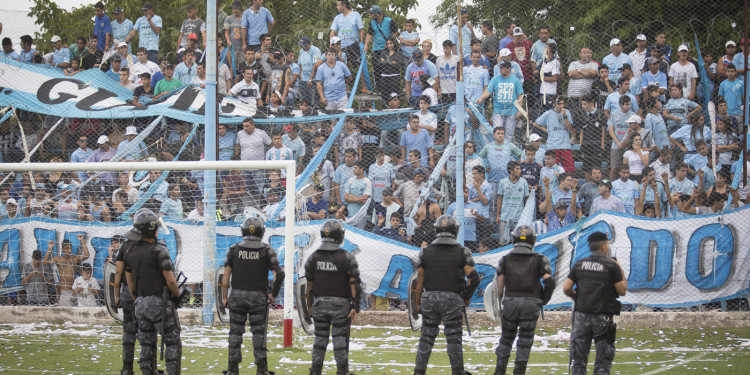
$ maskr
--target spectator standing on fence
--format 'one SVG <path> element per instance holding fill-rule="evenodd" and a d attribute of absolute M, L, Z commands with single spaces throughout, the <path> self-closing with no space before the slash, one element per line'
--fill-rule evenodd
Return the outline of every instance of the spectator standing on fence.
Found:
<path fill-rule="evenodd" d="M 726 114 L 734 119 L 739 124 L 744 124 L 741 120 L 743 115 L 742 108 L 742 100 L 744 89 L 744 81 L 739 79 L 737 74 L 738 70 L 734 64 L 730 62 L 725 69 L 727 77 L 728 78 L 720 83 L 718 93 L 719 97 L 726 102 Z M 743 125 L 739 125 L 737 129 L 739 131 L 743 130 Z"/>
<path fill-rule="evenodd" d="M 110 23 L 112 39 L 114 41 L 118 41 L 125 44 L 127 48 L 126 50 L 129 55 L 131 52 L 131 47 L 130 43 L 125 43 L 125 41 L 130 33 L 134 28 L 134 23 L 130 20 L 125 18 L 124 13 L 124 9 L 120 6 L 118 6 L 113 9 L 113 13 L 116 19 Z M 117 48 L 118 52 L 122 52 L 119 49 L 119 44 L 116 45 L 112 44 L 112 48 Z"/>
<path fill-rule="evenodd" d="M 127 44 L 135 36 L 136 32 L 139 34 L 139 48 L 145 48 L 148 61 L 155 63 L 157 62 L 159 47 L 159 39 L 162 26 L 162 18 L 154 14 L 152 3 L 145 3 L 141 9 L 143 13 L 143 16 L 137 19 L 133 29 L 124 40 Z"/>
<path fill-rule="evenodd" d="M 271 139 L 265 131 L 261 129 L 257 129 L 252 118 L 246 118 L 243 122 L 243 131 L 238 132 L 234 149 L 235 156 L 240 156 L 240 160 L 265 160 L 265 146 L 271 145 Z M 254 170 L 246 172 L 247 181 L 249 186 L 254 186 L 256 190 L 250 190 L 255 193 L 262 191 L 264 170 Z M 245 70 L 246 80 L 251 80 L 252 76 L 246 75 L 252 70 Z"/>
<path fill-rule="evenodd" d="M 452 53 L 453 43 L 447 38 L 442 45 L 444 54 L 436 59 L 436 67 L 438 68 L 440 83 L 441 102 L 446 104 L 455 102 L 456 93 L 457 65 L 460 58 Z"/>
<path fill-rule="evenodd" d="M 508 176 L 500 181 L 497 191 L 497 201 L 495 211 L 496 224 L 499 224 L 499 236 L 501 245 L 506 245 L 509 241 L 510 235 L 514 230 L 524 208 L 525 199 L 529 196 L 529 189 L 527 181 L 521 175 L 521 168 L 518 162 L 510 161 L 507 166 Z"/>
<path fill-rule="evenodd" d="M 23 35 L 20 39 L 21 43 L 21 50 L 19 54 L 19 61 L 23 63 L 33 63 L 36 56 L 40 56 L 39 52 L 36 49 L 32 48 L 33 40 L 31 36 L 27 35 Z"/>
<path fill-rule="evenodd" d="M 205 22 L 197 16 L 197 8 L 195 4 L 191 3 L 186 6 L 185 10 L 187 14 L 187 18 L 183 22 L 181 26 L 177 42 L 177 46 L 176 50 L 178 50 L 182 47 L 187 47 L 188 41 L 184 38 L 192 34 L 196 34 L 196 40 L 199 33 L 204 46 L 206 42 L 206 29 L 207 27 Z"/>
<path fill-rule="evenodd" d="M 478 104 L 480 111 L 484 108 L 483 101 L 479 101 L 480 98 L 487 89 L 490 79 L 489 70 L 480 64 L 481 60 L 484 56 L 482 55 L 480 50 L 475 49 L 470 52 L 470 61 L 469 66 L 463 67 L 463 77 L 465 84 L 465 97 L 467 102 L 474 102 Z"/>
<path fill-rule="evenodd" d="M 75 302 L 72 291 L 72 286 L 75 280 L 76 267 L 81 262 L 89 258 L 89 251 L 85 243 L 85 239 L 84 234 L 77 234 L 77 239 L 79 243 L 79 251 L 77 255 L 73 255 L 72 250 L 72 244 L 70 240 L 66 239 L 62 240 L 60 256 L 53 256 L 55 244 L 51 239 L 48 243 L 48 248 L 43 260 L 42 264 L 50 264 L 56 266 L 59 277 L 59 296 L 58 305 L 63 306 L 73 306 Z"/>
<path fill-rule="evenodd" d="M 333 49 L 329 49 L 326 53 L 326 61 L 317 68 L 315 79 L 317 82 L 317 90 L 320 98 L 320 102 L 324 105 L 326 110 L 342 110 L 346 108 L 347 102 L 346 89 L 347 91 L 346 83 L 350 81 L 352 74 L 345 64 L 336 60 L 336 54 Z"/>
<path fill-rule="evenodd" d="M 242 40 L 243 50 L 251 50 L 256 52 L 260 50 L 262 41 L 259 37 L 263 34 L 270 33 L 274 25 L 274 19 L 271 13 L 267 8 L 263 7 L 264 0 L 252 0 L 252 6 L 243 12 L 241 25 L 242 29 Z"/>
<path fill-rule="evenodd" d="M 412 52 L 419 48 L 420 40 L 419 33 L 415 29 L 415 21 L 412 19 L 407 19 L 404 24 L 404 30 L 400 33 L 399 40 L 401 45 L 401 49 L 405 59 L 405 64 L 411 63 Z"/>
<path fill-rule="evenodd" d="M 570 141 L 571 136 L 574 132 L 573 121 L 569 110 L 565 109 L 565 102 L 563 96 L 558 96 L 554 101 L 554 108 L 547 111 L 534 121 L 534 127 L 547 134 L 547 149 L 555 152 L 558 161 L 562 165 L 566 172 L 571 172 L 575 170 Z"/>
<path fill-rule="evenodd" d="M 7 37 L 2 39 L 2 50 L 0 53 L 0 59 L 8 59 L 18 61 L 20 60 L 20 55 L 16 52 L 15 52 L 13 48 L 13 44 L 11 39 Z"/>
<path fill-rule="evenodd" d="M 365 31 L 361 16 L 358 12 L 351 10 L 351 5 L 349 0 L 338 0 L 336 7 L 338 13 L 331 24 L 329 40 L 336 36 L 341 40 L 341 46 L 344 53 L 346 53 L 348 61 L 352 70 L 358 70 L 361 60 L 360 45 L 365 39 Z"/>
<path fill-rule="evenodd" d="M 94 25 L 94 29 L 93 33 L 97 36 L 97 49 L 107 52 L 110 50 L 111 43 L 113 36 L 113 32 L 110 18 L 105 14 L 104 5 L 100 0 L 94 6 L 94 11 L 95 15 L 93 19 Z"/>
<path fill-rule="evenodd" d="M 636 42 L 636 47 L 633 51 L 629 53 L 633 73 L 635 77 L 640 79 L 642 73 L 646 67 L 646 60 L 649 56 L 646 49 L 647 39 L 644 34 L 640 34 L 636 36 L 635 44 Z"/>
<path fill-rule="evenodd" d="M 307 100 L 310 104 L 315 105 L 317 102 L 315 95 L 316 87 L 314 81 L 315 73 L 318 64 L 322 62 L 322 55 L 320 49 L 317 47 L 312 45 L 310 38 L 306 36 L 304 36 L 299 39 L 299 45 L 300 49 L 298 59 L 298 63 L 300 67 L 300 73 L 299 96 L 301 100 Z"/>
<path fill-rule="evenodd" d="M 227 16 L 222 24 L 217 26 L 217 28 L 220 26 L 227 44 L 227 47 L 233 48 L 234 54 L 232 57 L 233 65 L 231 68 L 233 72 L 237 71 L 236 69 L 239 63 L 244 60 L 244 52 L 247 48 L 244 48 L 243 40 L 242 19 L 243 21 L 242 2 L 238 0 L 236 0 L 231 3 L 232 14 Z"/>
<path fill-rule="evenodd" d="M 603 58 L 602 64 L 609 66 L 609 79 L 617 81 L 622 75 L 620 70 L 623 64 L 627 63 L 632 66 L 632 62 L 629 56 L 623 53 L 623 48 L 621 40 L 618 38 L 614 38 L 610 40 L 610 44 L 611 53 Z"/>
<path fill-rule="evenodd" d="M 98 281 L 92 278 L 92 266 L 86 262 L 81 265 L 81 275 L 76 278 L 71 288 L 72 293 L 77 296 L 77 307 L 96 307 L 97 305 L 96 298 L 101 290 Z"/>
<path fill-rule="evenodd" d="M 48 266 L 42 265 L 42 253 L 39 249 L 32 252 L 32 261 L 23 264 L 22 282 L 26 293 L 26 300 L 29 305 L 41 306 L 45 306 L 49 304 L 48 292 L 48 288 L 53 282 L 51 277 L 52 273 Z"/>
<path fill-rule="evenodd" d="M 426 87 L 423 87 L 422 81 L 420 76 L 425 74 L 434 79 L 433 88 L 437 87 L 439 90 L 439 78 L 436 66 L 431 62 L 424 59 L 423 52 L 417 49 L 412 54 L 412 58 L 413 62 L 408 65 L 404 74 L 406 99 L 411 107 L 418 107 L 418 101 Z"/>
<path fill-rule="evenodd" d="M 624 277 L 624 271 L 617 260 L 608 258 L 610 249 L 607 234 L 600 232 L 594 232 L 588 238 L 588 242 L 591 252 L 591 256 L 577 261 L 574 265 L 563 286 L 563 291 L 575 301 L 574 322 L 571 335 L 570 353 L 573 370 L 573 374 L 578 375 L 585 374 L 592 338 L 595 340 L 596 360 L 594 367 L 594 374 L 609 374 L 615 352 L 614 346 L 616 331 L 616 325 L 613 320 L 613 315 L 620 315 L 620 303 L 617 298 L 626 294 L 627 288 L 627 281 Z"/>
<path fill-rule="evenodd" d="M 460 21 L 461 27 L 458 23 L 454 23 L 449 30 L 449 39 L 453 44 L 453 54 L 459 56 L 459 51 L 457 45 L 461 42 L 462 49 L 461 53 L 465 54 L 469 53 L 471 46 L 471 42 L 475 37 L 473 28 L 468 21 L 468 15 L 466 9 L 461 9 Z M 461 29 L 461 41 L 458 40 L 458 34 L 459 26 Z"/>
<path fill-rule="evenodd" d="M 52 58 L 50 62 L 51 66 L 62 69 L 68 68 L 70 65 L 71 57 L 70 50 L 62 45 L 61 39 L 58 35 L 54 35 L 50 41 L 52 42 L 53 48 Z"/>

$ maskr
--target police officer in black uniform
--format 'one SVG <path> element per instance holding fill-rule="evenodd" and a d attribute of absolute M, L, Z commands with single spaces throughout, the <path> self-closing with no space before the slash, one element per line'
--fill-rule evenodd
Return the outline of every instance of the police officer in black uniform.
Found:
<path fill-rule="evenodd" d="M 428 362 L 441 321 L 444 323 L 448 354 L 453 375 L 469 374 L 464 371 L 462 345 L 462 312 L 469 302 L 479 284 L 480 278 L 474 267 L 474 261 L 470 251 L 456 242 L 459 227 L 454 217 L 444 214 L 434 224 L 436 235 L 435 240 L 420 252 L 417 265 L 416 300 L 416 309 L 422 313 L 421 337 L 418 346 L 414 374 L 425 374 Z"/>
<path fill-rule="evenodd" d="M 141 345 L 140 368 L 143 374 L 153 374 L 156 370 L 156 357 L 157 331 L 163 332 L 162 340 L 166 343 L 166 370 L 169 375 L 179 375 L 181 370 L 181 352 L 180 327 L 174 300 L 179 300 L 181 296 L 173 271 L 173 267 L 168 250 L 164 244 L 157 241 L 157 232 L 159 225 L 159 217 L 150 209 L 141 209 L 135 214 L 132 232 L 142 237 L 128 249 L 124 256 L 124 267 L 129 288 L 135 300 L 135 312 L 138 328 L 138 339 Z M 163 300 L 165 287 L 171 297 Z"/>
<path fill-rule="evenodd" d="M 502 302 L 502 334 L 496 349 L 497 363 L 495 375 L 504 375 L 506 370 L 513 344 L 518 334 L 517 350 L 513 374 L 526 374 L 526 368 L 534 338 L 536 325 L 542 306 L 548 302 L 551 297 L 555 287 L 555 281 L 551 274 L 550 260 L 546 256 L 533 252 L 536 237 L 532 228 L 525 225 L 515 227 L 513 238 L 514 247 L 511 252 L 500 259 L 497 271 L 496 285 L 499 291 L 498 295 Z"/>
<path fill-rule="evenodd" d="M 285 275 L 280 267 L 276 251 L 267 244 L 261 242 L 265 229 L 262 220 L 256 217 L 252 217 L 245 220 L 241 226 L 242 242 L 235 244 L 228 250 L 224 266 L 223 298 L 225 307 L 229 308 L 230 318 L 228 368 L 226 375 L 239 375 L 238 365 L 242 360 L 241 346 L 245 329 L 245 324 L 249 319 L 257 375 L 268 375 L 274 373 L 268 371 L 266 342 L 267 323 L 269 303 L 275 300 L 281 288 Z M 273 283 L 269 289 L 268 274 L 270 270 L 274 274 Z M 232 290 L 231 295 L 227 299 L 230 277 Z"/>
<path fill-rule="evenodd" d="M 321 247 L 307 259 L 305 266 L 305 275 L 308 284 L 307 292 L 308 313 L 314 321 L 315 331 L 315 339 L 313 345 L 311 375 L 318 375 L 322 373 L 322 368 L 330 332 L 333 340 L 334 355 L 337 365 L 337 375 L 349 374 L 348 365 L 348 349 L 350 330 L 350 324 L 356 320 L 360 310 L 361 296 L 362 290 L 358 264 L 353 254 L 340 248 L 344 240 L 345 230 L 338 220 L 327 220 L 321 228 Z"/>
<path fill-rule="evenodd" d="M 564 283 L 563 292 L 574 300 L 574 316 L 570 342 L 571 348 L 570 353 L 572 364 L 572 374 L 577 375 L 586 374 L 586 367 L 592 339 L 594 340 L 596 352 L 594 374 L 609 374 L 615 352 L 614 343 L 616 335 L 616 325 L 613 321 L 613 315 L 619 315 L 621 306 L 617 298 L 626 294 L 627 284 L 622 268 L 617 260 L 609 258 L 609 243 L 606 233 L 596 232 L 590 235 L 588 239 L 591 255 L 576 262 Z M 576 284 L 577 290 L 573 289 Z"/>
<path fill-rule="evenodd" d="M 116 263 L 115 286 L 115 303 L 123 310 L 123 325 L 122 348 L 123 367 L 120 374 L 123 375 L 134 375 L 133 369 L 134 353 L 137 331 L 137 323 L 135 317 L 135 310 L 133 298 L 128 287 L 124 269 L 124 254 L 141 239 L 141 235 L 132 231 L 126 232 L 126 236 L 118 235 L 113 236 L 112 243 L 120 243 L 115 256 Z"/>

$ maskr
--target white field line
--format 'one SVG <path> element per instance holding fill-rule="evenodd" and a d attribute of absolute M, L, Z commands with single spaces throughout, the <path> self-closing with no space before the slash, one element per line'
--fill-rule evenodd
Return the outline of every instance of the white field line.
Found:
<path fill-rule="evenodd" d="M 684 359 L 677 359 L 670 362 L 673 362 L 669 365 L 649 372 L 642 374 L 645 375 L 649 375 L 661 373 L 669 370 L 675 367 L 687 364 L 688 363 L 696 361 L 704 357 L 708 353 L 700 353 L 690 358 Z M 701 360 L 704 361 L 719 361 L 717 360 Z M 651 362 L 654 363 L 656 362 Z"/>

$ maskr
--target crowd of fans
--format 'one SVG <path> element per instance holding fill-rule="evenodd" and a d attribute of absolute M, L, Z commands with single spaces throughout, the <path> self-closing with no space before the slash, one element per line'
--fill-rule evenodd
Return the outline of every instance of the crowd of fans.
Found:
<path fill-rule="evenodd" d="M 231 2 L 231 15 L 219 10 L 218 61 L 218 93 L 236 98 L 257 110 L 258 115 L 303 116 L 345 109 L 361 59 L 360 47 L 368 51 L 374 87 L 384 109 L 415 108 L 412 115 L 391 117 L 387 122 L 365 117 L 349 118 L 322 162 L 315 167 L 310 195 L 299 214 L 305 221 L 336 217 L 397 241 L 423 247 L 433 239 L 432 222 L 443 213 L 455 214 L 455 185 L 464 183 L 466 246 L 479 253 L 506 244 L 529 195 L 536 194 L 538 232 L 562 228 L 603 209 L 656 218 L 712 213 L 748 204 L 747 182 L 734 189 L 730 182 L 743 168 L 738 162 L 743 129 L 744 49 L 749 43 L 729 40 L 715 59 L 710 45 L 697 57 L 688 43 L 672 48 L 662 32 L 629 40 L 610 39 L 611 54 L 594 57 L 590 46 L 581 47 L 578 61 L 562 62 L 548 27 L 539 27 L 537 41 L 512 21 L 504 25 L 505 36 L 497 36 L 492 20 L 481 22 L 481 39 L 462 12 L 460 24 L 453 24 L 439 56 L 434 56 L 432 40 L 421 40 L 413 20 L 407 20 L 402 29 L 377 6 L 371 6 L 367 25 L 347 0 L 337 1 L 338 13 L 330 26 L 329 47 L 322 52 L 307 35 L 299 38 L 299 51 L 272 48 L 273 14 L 258 0 L 245 10 L 241 1 Z M 66 46 L 58 35 L 51 38 L 55 50 L 45 55 L 34 49 L 31 36 L 21 36 L 22 51 L 14 52 L 11 39 L 3 38 L 0 58 L 49 65 L 71 75 L 87 69 L 98 69 L 133 93 L 132 105 L 143 106 L 189 84 L 205 89 L 205 59 L 206 23 L 197 16 L 196 6 L 188 6 L 173 53 L 158 50 L 162 21 L 147 2 L 135 23 L 123 17 L 123 7 L 113 7 L 111 21 L 102 3 L 96 3 L 93 34 Z M 203 221 L 203 172 L 172 172 L 162 184 L 158 170 L 139 177 L 138 173 L 24 173 L 0 187 L 0 215 L 4 219 L 32 216 L 84 221 L 115 221 L 124 216 L 133 205 L 148 207 L 169 218 Z M 300 174 L 329 137 L 336 122 L 292 122 L 284 126 L 257 126 L 253 118 L 246 118 L 240 127 L 218 124 L 218 160 L 297 160 Z M 248 209 L 270 218 L 276 218 L 286 183 L 284 171 L 224 171 L 217 176 L 218 218 L 244 217 Z M 51 162 L 105 162 L 134 140 L 147 124 L 74 119 L 59 131 L 61 136 L 42 147 L 54 148 L 54 141 L 64 151 Z M 152 132 L 121 160 L 197 160 L 203 148 L 202 128 L 193 138 L 188 124 L 169 120 L 164 130 Z M 488 130 L 474 111 L 466 110 L 464 181 L 457 181 L 455 155 L 450 155 L 425 203 L 414 207 L 456 127 L 456 81 L 459 70 L 465 83 L 465 99 L 490 120 Z M 1 156 L 17 162 L 42 139 L 47 121 L 23 121 L 24 137 L 3 123 L 0 138 Z M 415 209 L 416 230 L 407 234 L 405 222 Z M 33 264 L 23 280 L 42 278 Z M 716 109 L 709 121 L 702 111 L 710 106 Z"/>

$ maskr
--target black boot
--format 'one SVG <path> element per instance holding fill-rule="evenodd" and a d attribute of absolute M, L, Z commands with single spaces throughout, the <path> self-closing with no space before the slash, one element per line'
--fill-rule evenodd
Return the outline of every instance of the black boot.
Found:
<path fill-rule="evenodd" d="M 524 375 L 526 372 L 527 362 L 516 362 L 515 365 L 513 373 L 515 375 Z"/>

